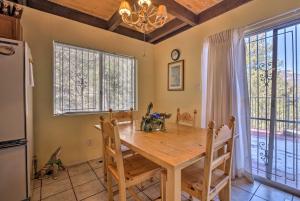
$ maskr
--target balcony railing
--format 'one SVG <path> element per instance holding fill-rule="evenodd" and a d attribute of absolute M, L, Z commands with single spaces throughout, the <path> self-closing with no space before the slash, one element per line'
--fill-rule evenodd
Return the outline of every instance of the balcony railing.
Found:
<path fill-rule="evenodd" d="M 267 172 L 268 158 L 269 151 L 268 146 L 270 139 L 269 127 L 270 123 L 270 118 L 263 117 L 257 113 L 252 108 L 251 115 L 251 143 L 252 165 L 254 173 L 260 176 L 266 177 L 267 174 L 271 175 L 271 179 L 277 182 L 282 183 L 295 188 L 299 188 L 298 182 L 299 184 L 300 174 L 299 169 L 300 159 L 299 155 L 300 145 L 300 121 L 294 118 L 293 119 L 294 113 L 289 112 L 293 110 L 287 110 L 287 108 L 295 107 L 295 102 L 299 102 L 300 99 L 294 100 L 290 97 L 276 97 L 277 107 L 277 112 L 278 114 L 275 121 L 275 128 L 273 156 L 272 172 Z M 272 97 L 251 97 L 251 105 L 255 105 L 259 102 L 267 101 Z"/>

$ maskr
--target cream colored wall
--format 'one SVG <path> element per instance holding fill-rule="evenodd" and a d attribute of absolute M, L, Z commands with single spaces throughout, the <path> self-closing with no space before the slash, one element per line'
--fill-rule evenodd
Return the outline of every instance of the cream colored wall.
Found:
<path fill-rule="evenodd" d="M 22 19 L 24 35 L 24 39 L 28 42 L 31 49 L 34 61 L 34 74 L 35 78 L 34 99 L 34 122 L 35 152 L 39 161 L 39 167 L 47 161 L 51 154 L 58 146 L 62 146 L 62 159 L 64 163 L 68 165 L 96 158 L 101 156 L 101 142 L 99 134 L 92 126 L 98 122 L 98 115 L 65 116 L 53 117 L 52 84 L 52 44 L 53 40 L 84 47 L 135 56 L 138 60 L 138 80 L 139 90 L 138 92 L 139 106 L 138 110 L 144 112 L 148 102 L 153 101 L 154 94 L 153 45 L 146 44 L 146 57 L 143 57 L 144 43 L 140 41 L 116 34 L 97 28 L 56 16 L 28 8 L 25 8 Z M 93 143 L 88 147 L 88 139 Z"/>
<path fill-rule="evenodd" d="M 192 112 L 194 108 L 198 110 L 198 125 L 200 125 L 201 103 L 201 51 L 204 39 L 210 35 L 220 32 L 227 29 L 245 26 L 288 11 L 300 7 L 300 0 L 255 0 L 244 5 L 195 27 L 173 37 L 158 44 L 154 47 L 155 69 L 155 102 L 158 107 L 158 110 L 176 114 L 176 108 L 179 107 L 183 110 Z M 167 66 L 170 61 L 171 63 L 170 52 L 177 47 L 182 53 L 181 59 L 185 59 L 185 90 L 180 92 L 175 92 L 167 91 Z M 175 117 L 173 114 L 173 121 Z"/>
<path fill-rule="evenodd" d="M 99 135 L 93 126 L 98 121 L 98 115 L 65 116 L 53 117 L 52 104 L 52 41 L 55 40 L 80 46 L 135 56 L 138 60 L 138 87 L 139 111 L 143 114 L 149 101 L 154 101 L 155 110 L 173 113 L 173 121 L 175 116 L 177 106 L 187 111 L 192 111 L 195 107 L 198 111 L 198 118 L 200 123 L 201 87 L 201 70 L 200 61 L 202 44 L 205 37 L 217 32 L 234 27 L 242 27 L 287 11 L 300 6 L 300 0 L 255 0 L 249 3 L 193 28 L 154 46 L 147 44 L 146 49 L 147 57 L 142 57 L 144 43 L 133 39 L 63 18 L 28 8 L 25 9 L 22 19 L 25 40 L 29 43 L 34 60 L 35 87 L 34 92 L 34 120 L 35 152 L 38 157 L 40 167 L 47 161 L 52 151 L 59 146 L 62 146 L 62 160 L 68 165 L 92 159 L 101 156 L 101 141 Z M 167 65 L 170 61 L 170 51 L 175 48 L 179 48 L 185 61 L 185 90 L 181 92 L 173 92 L 167 91 Z M 93 143 L 88 147 L 88 140 Z"/>

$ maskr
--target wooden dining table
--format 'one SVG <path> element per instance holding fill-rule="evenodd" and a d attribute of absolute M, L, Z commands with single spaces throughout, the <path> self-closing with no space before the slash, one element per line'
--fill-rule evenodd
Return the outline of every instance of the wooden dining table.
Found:
<path fill-rule="evenodd" d="M 156 163 L 167 170 L 166 193 L 166 201 L 181 201 L 181 170 L 201 159 L 205 154 L 207 129 L 197 128 L 182 125 L 178 125 L 175 123 L 166 123 L 166 131 L 146 132 L 140 130 L 140 126 L 138 121 L 136 121 L 132 124 L 119 124 L 119 130 L 121 143 L 135 152 Z M 99 129 L 101 128 L 96 125 L 95 127 Z"/>

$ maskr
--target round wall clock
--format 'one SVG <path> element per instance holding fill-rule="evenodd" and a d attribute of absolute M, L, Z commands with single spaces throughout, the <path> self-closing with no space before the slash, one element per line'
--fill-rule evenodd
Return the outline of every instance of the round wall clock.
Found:
<path fill-rule="evenodd" d="M 174 49 L 173 51 L 172 49 L 171 56 L 172 60 L 175 61 L 179 59 L 180 57 L 180 51 L 178 49 Z"/>

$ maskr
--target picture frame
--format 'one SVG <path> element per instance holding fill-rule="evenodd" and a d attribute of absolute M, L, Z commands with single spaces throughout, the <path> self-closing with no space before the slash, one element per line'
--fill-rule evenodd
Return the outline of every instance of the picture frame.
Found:
<path fill-rule="evenodd" d="M 183 91 L 184 89 L 184 60 L 180 60 L 178 61 L 169 63 L 168 66 L 168 91 Z"/>

